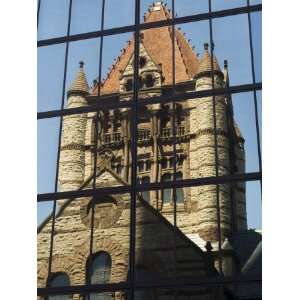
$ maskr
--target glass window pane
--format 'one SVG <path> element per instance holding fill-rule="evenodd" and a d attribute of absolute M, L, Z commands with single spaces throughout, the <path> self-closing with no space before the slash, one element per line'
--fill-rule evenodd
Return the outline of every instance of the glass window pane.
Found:
<path fill-rule="evenodd" d="M 39 40 L 52 38 L 60 36 L 63 36 L 67 34 L 68 17 L 69 5 L 69 0 L 41 0 L 39 17 L 38 32 L 38 38 Z"/>
<path fill-rule="evenodd" d="M 191 0 L 175 0 L 175 11 L 178 17 L 179 17 L 198 14 L 208 12 L 209 8 L 208 3 L 210 2 L 207 0 L 197 0 L 199 1 Z"/>
<path fill-rule="evenodd" d="M 212 88 L 210 64 L 210 28 L 208 19 L 192 23 L 186 18 L 185 23 L 175 25 L 175 70 L 173 70 L 172 25 L 141 30 L 138 77 L 137 130 L 136 135 L 137 141 L 132 140 L 133 115 L 131 109 L 122 107 L 133 102 L 133 76 L 134 34 L 130 33 L 107 35 L 103 37 L 103 52 L 100 58 L 101 37 L 69 41 L 65 89 L 63 94 L 66 43 L 39 48 L 39 69 L 38 112 L 61 108 L 62 98 L 66 108 L 97 104 L 106 105 L 101 111 L 63 116 L 61 142 L 58 137 L 60 118 L 39 121 L 38 138 L 38 193 L 53 192 L 58 168 L 58 191 L 72 191 L 103 187 L 105 192 L 85 197 L 58 200 L 53 237 L 53 249 L 50 249 L 52 217 L 45 214 L 52 211 L 52 206 L 45 202 L 38 203 L 38 287 L 44 287 L 47 282 L 51 286 L 97 284 L 119 284 L 134 286 L 134 299 L 211 299 L 252 298 L 246 289 L 233 283 L 224 289 L 216 289 L 212 286 L 188 288 L 179 286 L 182 282 L 205 279 L 213 275 L 219 276 L 222 266 L 224 276 L 252 273 L 252 258 L 260 246 L 261 227 L 260 182 L 235 182 L 184 187 L 175 186 L 179 180 L 215 176 L 217 165 L 219 175 L 228 177 L 237 173 L 258 172 L 259 168 L 253 92 L 216 96 L 216 133 L 214 128 L 213 95 L 184 100 L 178 97 L 173 107 L 173 101 L 157 103 L 156 95 L 165 97 L 177 93 L 188 93 Z M 102 22 L 106 29 L 134 24 L 135 0 L 61 0 L 41 0 L 39 39 L 64 36 L 67 32 L 69 2 L 72 3 L 70 33 L 77 34 L 99 30 Z M 215 75 L 217 87 L 252 84 L 252 72 L 247 13 L 212 19 L 214 54 L 219 67 Z M 175 17 L 208 13 L 209 0 L 171 0 L 159 1 L 141 0 L 141 23 L 167 20 L 172 17 L 171 6 L 175 4 Z M 251 13 L 255 74 L 257 83 L 261 81 L 261 12 Z M 129 299 L 126 291 L 110 291 L 95 292 L 88 295 L 83 291 L 78 295 L 60 295 L 45 298 L 51 300 L 96 300 Z M 235 8 L 248 5 L 246 0 L 211 0 L 213 11 Z M 136 186 L 130 187 L 132 167 L 137 168 L 137 183 L 142 184 L 154 183 L 156 190 L 135 192 Z M 152 287 L 151 281 L 177 279 L 179 287 L 162 289 Z M 113 187 L 132 188 L 136 197 L 131 200 L 131 194 L 117 195 L 106 193 Z M 131 271 L 135 273 L 135 281 L 148 282 L 147 288 L 139 289 L 130 280 Z M 257 92 L 259 127 L 261 131 L 261 92 Z M 57 276 L 48 282 L 49 253 L 52 253 L 51 272 Z M 159 182 L 174 181 L 175 187 L 164 189 L 159 186 Z M 132 201 L 136 201 L 135 216 L 130 213 Z M 148 97 L 154 97 L 154 103 L 142 104 Z M 74 78 L 80 78 L 81 89 L 74 82 Z M 102 3 L 105 3 L 104 20 L 101 15 Z M 130 258 L 134 258 L 135 266 L 130 270 Z M 121 104 L 122 108 L 106 108 L 111 105 Z M 175 215 L 173 203 L 174 195 L 177 203 Z M 135 228 L 134 237 L 130 236 L 133 224 Z M 135 149 L 137 157 L 132 159 L 131 154 Z M 219 250 L 223 260 L 219 266 Z M 259 3 L 259 0 L 250 0 L 250 4 Z M 215 134 L 218 146 L 214 146 Z M 137 149 L 131 148 L 136 141 Z M 59 160 L 57 152 L 60 141 Z M 256 284 L 254 293 L 260 289 Z M 216 163 L 216 148 L 219 153 Z M 260 259 L 254 261 L 256 267 Z M 130 253 L 134 245 L 134 253 Z"/>
<path fill-rule="evenodd" d="M 212 10 L 219 10 L 230 9 L 242 6 L 246 6 L 247 5 L 247 1 L 245 0 L 230 0 L 232 1 L 224 0 L 211 0 L 212 4 Z"/>
<path fill-rule="evenodd" d="M 251 13 L 250 18 L 251 16 L 251 28 L 253 44 L 254 68 L 255 66 L 255 78 L 256 82 L 261 82 L 262 80 L 262 28 L 262 14 L 261 12 L 257 12 L 255 13 Z"/>
<path fill-rule="evenodd" d="M 104 25 L 105 28 L 112 28 L 130 25 L 134 24 L 134 20 L 135 2 L 134 0 L 110 0 L 105 2 L 105 6 Z"/>
<path fill-rule="evenodd" d="M 101 25 L 102 5 L 103 0 L 91 0 L 87 1 L 77 0 L 72 0 L 72 11 L 71 24 L 70 33 L 75 34 L 89 32 L 93 31 L 100 30 Z"/>
<path fill-rule="evenodd" d="M 37 92 L 37 112 L 59 109 L 61 108 L 62 97 L 63 89 L 64 69 L 64 65 L 66 48 L 66 44 L 59 44 L 50 46 L 38 48 L 37 53 L 37 73 L 38 77 Z"/>
<path fill-rule="evenodd" d="M 60 118 L 50 118 L 48 119 L 42 119 L 38 121 L 37 136 L 37 192 L 40 193 L 55 192 L 55 186 L 57 163 L 57 159 L 59 139 L 59 134 Z"/>
<path fill-rule="evenodd" d="M 249 33 L 248 14 L 241 14 L 239 15 L 213 19 L 213 30 L 214 52 L 219 62 L 220 68 L 223 68 L 223 63 L 226 59 L 228 63 L 227 67 L 230 86 L 236 85 L 253 83 L 252 82 L 251 54 L 250 49 Z"/>

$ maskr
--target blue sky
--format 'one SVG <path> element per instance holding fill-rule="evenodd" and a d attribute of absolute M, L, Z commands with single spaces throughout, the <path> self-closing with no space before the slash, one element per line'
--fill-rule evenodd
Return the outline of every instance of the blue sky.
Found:
<path fill-rule="evenodd" d="M 223 60 L 227 59 L 229 64 L 230 82 L 233 85 L 252 83 L 250 48 L 249 47 L 248 20 L 246 14 L 230 17 L 219 18 L 213 20 L 213 34 L 215 46 L 215 53 L 222 68 Z M 44 111 L 61 108 L 64 65 L 65 44 L 38 48 L 38 111 Z M 38 193 L 54 192 L 54 183 L 58 140 L 59 118 L 38 120 Z M 234 114 L 237 122 L 246 141 L 246 172 L 258 171 L 258 161 L 254 114 L 253 93 L 240 93 L 233 96 Z M 98 78 L 100 38 L 70 43 L 67 65 L 67 77 L 66 84 L 68 88 L 78 69 L 78 62 L 84 59 L 87 78 L 91 86 L 93 79 Z M 38 39 L 45 39 L 65 35 L 67 28 L 68 0 L 41 0 L 41 6 Z M 99 30 L 101 22 L 101 0 L 73 0 L 71 34 L 75 34 L 90 31 Z M 134 0 L 106 0 L 105 29 L 134 24 Z M 113 61 L 119 54 L 121 49 L 126 46 L 126 41 L 132 37 L 130 33 L 104 37 L 102 77 L 104 77 Z M 260 207 L 260 182 L 247 182 L 247 199 L 248 223 L 250 228 L 261 228 Z M 195 51 L 203 55 L 203 42 L 209 42 L 209 25 L 207 20 L 179 25 L 195 47 Z M 255 70 L 256 82 L 261 81 L 261 13 L 253 13 L 251 16 L 254 47 Z M 208 2 L 204 0 L 176 0 L 175 9 L 178 16 L 208 12 Z M 246 5 L 246 1 L 234 0 L 212 0 L 212 10 L 231 8 Z M 38 205 L 38 224 L 48 214 L 51 208 L 51 202 Z M 146 11 L 148 6 L 152 1 L 141 0 L 142 12 Z M 259 114 L 259 120 L 261 124 L 261 93 L 258 94 Z M 257 4 L 262 2 L 252 0 L 250 4 Z M 171 7 L 171 1 L 164 1 L 169 7 Z"/>

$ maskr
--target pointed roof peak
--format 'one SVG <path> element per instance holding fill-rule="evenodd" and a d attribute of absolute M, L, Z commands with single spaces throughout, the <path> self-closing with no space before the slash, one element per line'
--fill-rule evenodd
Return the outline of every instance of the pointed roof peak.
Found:
<path fill-rule="evenodd" d="M 85 62 L 81 61 L 79 63 L 79 69 L 70 87 L 69 88 L 68 93 L 73 92 L 89 93 L 89 88 L 88 84 L 84 70 L 84 63 Z"/>
<path fill-rule="evenodd" d="M 171 10 L 167 8 L 165 3 L 162 2 L 164 1 L 157 1 L 155 2 L 154 2 L 149 6 L 148 11 L 144 16 L 144 21 L 145 23 L 150 22 L 169 19 L 171 18 Z"/>
<path fill-rule="evenodd" d="M 223 74 L 220 68 L 219 64 L 215 55 L 213 55 L 213 59 L 211 60 L 211 55 L 208 49 L 209 48 L 209 44 L 208 43 L 204 43 L 204 52 L 200 60 L 198 69 L 197 76 L 204 75 L 213 71 L 223 75 Z M 213 60 L 213 70 L 212 67 L 212 62 Z"/>
<path fill-rule="evenodd" d="M 172 29 L 169 25 L 157 28 L 153 28 L 150 30 L 142 30 L 140 33 L 140 43 L 145 49 L 148 54 L 156 65 L 161 65 L 162 76 L 165 78 L 161 85 L 167 85 L 172 84 Z M 176 79 L 176 83 L 183 82 L 190 80 L 198 73 L 199 61 L 193 48 L 187 40 L 182 31 L 181 31 L 175 27 L 175 57 Z M 102 82 L 101 91 L 102 95 L 119 92 L 122 75 L 130 60 L 134 52 L 134 37 L 132 37 L 128 43 L 121 51 L 121 53 L 114 63 L 114 67 L 110 71 L 109 75 Z M 166 20 L 171 18 L 171 13 L 167 8 L 165 3 L 161 1 L 157 1 L 150 5 L 148 11 L 143 18 L 145 23 Z M 92 93 L 96 95 L 98 92 L 98 84 L 93 89 Z"/>

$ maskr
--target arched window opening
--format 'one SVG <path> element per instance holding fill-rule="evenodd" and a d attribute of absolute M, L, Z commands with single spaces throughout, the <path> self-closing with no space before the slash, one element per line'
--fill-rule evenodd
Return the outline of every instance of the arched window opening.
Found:
<path fill-rule="evenodd" d="M 164 204 L 172 202 L 171 201 L 171 193 L 172 189 L 163 189 L 163 191 L 162 200 Z M 172 175 L 168 173 L 167 173 L 162 176 L 162 182 L 167 182 L 172 180 Z"/>
<path fill-rule="evenodd" d="M 118 110 L 114 110 L 114 115 L 113 128 L 113 132 L 120 132 L 121 130 L 121 122 L 120 111 Z"/>
<path fill-rule="evenodd" d="M 139 161 L 138 164 L 138 170 L 139 172 L 143 172 L 144 170 L 144 161 Z"/>
<path fill-rule="evenodd" d="M 142 89 L 143 87 L 144 81 L 143 83 L 143 79 L 140 75 L 138 78 L 138 89 Z"/>
<path fill-rule="evenodd" d="M 57 273 L 52 275 L 50 280 L 49 281 L 49 287 L 57 287 L 68 286 L 70 285 L 70 281 L 68 275 L 65 273 Z M 53 296 L 50 296 L 46 299 L 51 300 L 68 300 L 72 299 L 72 296 L 68 295 L 57 295 Z"/>
<path fill-rule="evenodd" d="M 133 80 L 130 78 L 129 80 L 128 78 L 125 84 L 125 87 L 126 91 L 132 91 L 133 89 Z"/>
<path fill-rule="evenodd" d="M 184 197 L 183 188 L 176 188 L 176 203 L 183 203 L 184 201 Z M 182 180 L 183 178 L 183 176 L 181 172 L 177 172 L 175 175 L 175 180 Z"/>
<path fill-rule="evenodd" d="M 163 158 L 161 161 L 161 167 L 162 169 L 166 169 L 167 167 L 167 162 L 168 162 L 166 158 Z"/>
<path fill-rule="evenodd" d="M 169 160 L 169 168 L 172 168 L 173 170 L 174 166 L 174 159 L 172 156 Z"/>
<path fill-rule="evenodd" d="M 181 156 L 178 156 L 177 161 L 178 166 L 182 166 L 183 164 L 184 159 L 183 155 L 179 155 Z"/>
<path fill-rule="evenodd" d="M 152 170 L 151 169 L 151 162 L 152 161 L 148 160 L 146 162 L 146 171 Z"/>
<path fill-rule="evenodd" d="M 90 273 L 90 280 L 91 284 L 104 284 L 109 282 L 110 281 L 111 269 L 111 264 L 112 264 L 110 255 L 105 252 L 101 252 L 96 254 L 92 257 Z"/>
<path fill-rule="evenodd" d="M 162 200 L 164 205 L 165 204 L 172 203 L 173 201 L 173 189 L 163 189 Z M 175 195 L 176 203 L 184 203 L 184 195 L 183 188 L 176 188 L 176 193 Z M 174 180 L 173 179 L 173 174 L 172 174 L 167 173 L 162 176 L 162 182 L 166 182 Z M 183 176 L 181 172 L 177 172 L 176 174 L 175 172 L 175 180 L 182 180 L 183 178 Z"/>
<path fill-rule="evenodd" d="M 109 133 L 111 128 L 111 123 L 109 117 L 109 113 L 107 112 L 105 112 L 104 117 L 103 128 L 104 126 L 104 133 Z"/>
<path fill-rule="evenodd" d="M 154 75 L 148 74 L 147 73 L 145 80 L 145 84 L 147 88 L 152 87 L 154 86 L 155 80 L 153 76 Z"/>
<path fill-rule="evenodd" d="M 109 283 L 111 274 L 111 267 L 112 263 L 111 258 L 109 254 L 105 252 L 101 252 L 94 255 L 93 255 L 90 266 L 88 266 L 89 272 L 88 272 L 90 284 L 105 284 Z M 90 300 L 111 300 L 112 298 L 112 294 L 108 292 L 104 293 L 90 294 L 89 299 Z"/>
<path fill-rule="evenodd" d="M 139 67 L 142 68 L 146 65 L 147 59 L 146 61 L 146 57 L 142 56 L 139 58 Z"/>
<path fill-rule="evenodd" d="M 147 202 L 151 201 L 150 200 L 150 191 L 143 191 L 141 194 L 142 198 Z M 145 176 L 143 177 L 139 180 L 141 184 L 149 184 L 150 182 L 150 178 L 149 176 Z"/>

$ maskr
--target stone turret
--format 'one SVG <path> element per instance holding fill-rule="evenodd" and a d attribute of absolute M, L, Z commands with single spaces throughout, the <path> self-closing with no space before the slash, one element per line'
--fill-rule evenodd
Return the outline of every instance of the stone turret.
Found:
<path fill-rule="evenodd" d="M 59 167 L 59 183 L 60 191 L 70 191 L 77 190 L 82 185 L 84 178 L 84 166 L 85 146 L 84 146 L 87 117 L 85 113 L 75 114 L 63 117 L 63 124 L 61 142 L 61 149 Z M 87 105 L 86 97 L 89 93 L 89 88 L 83 68 L 84 63 L 80 61 L 80 67 L 78 72 L 68 91 L 67 108 L 73 108 L 85 106 Z"/>
<path fill-rule="evenodd" d="M 229 128 L 231 128 L 231 133 L 229 136 L 231 143 L 232 151 L 234 158 L 231 158 L 231 163 L 232 173 L 245 173 L 245 153 L 244 144 L 245 140 L 238 126 L 234 120 L 232 103 L 230 94 L 229 96 L 227 96 L 228 109 L 231 113 L 231 122 L 229 122 Z M 246 198 L 246 186 L 245 182 L 238 182 L 232 186 L 232 199 L 233 209 L 235 212 L 233 223 L 234 231 L 246 230 L 247 228 Z M 228 64 L 227 60 L 224 60 L 224 83 L 225 87 L 230 87 L 229 79 Z"/>
<path fill-rule="evenodd" d="M 216 176 L 216 170 L 214 128 L 213 103 L 213 97 L 208 97 L 189 100 L 190 112 L 190 128 L 191 134 L 195 136 L 190 143 L 190 174 L 192 178 Z M 199 236 L 205 240 L 216 241 L 218 237 L 217 232 L 217 187 L 212 185 L 191 188 L 191 197 L 192 205 L 197 208 L 198 230 Z M 226 102 L 224 96 L 216 96 L 215 99 L 218 161 L 218 175 L 220 176 L 229 174 L 229 147 L 227 131 L 227 125 Z M 214 88 L 224 87 L 224 75 L 220 69 L 218 62 L 214 55 L 212 59 L 208 49 L 208 44 L 204 44 L 204 53 L 199 63 L 198 73 L 195 75 L 197 91 L 212 89 L 213 85 L 212 78 L 212 74 L 214 77 Z M 219 185 L 219 194 L 222 240 L 231 233 L 231 222 L 230 218 L 231 214 L 229 186 Z"/>
<path fill-rule="evenodd" d="M 247 223 L 246 200 L 246 182 L 239 182 L 235 184 L 234 193 L 234 197 L 236 205 L 235 210 L 236 208 L 236 224 L 237 230 L 247 230 Z M 236 160 L 236 173 L 245 173 L 245 154 L 244 143 L 245 141 L 237 124 L 234 124 L 234 128 L 236 136 L 235 152 Z"/>

